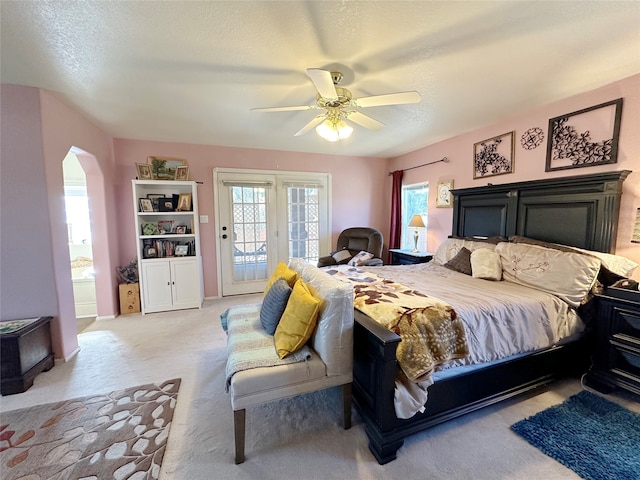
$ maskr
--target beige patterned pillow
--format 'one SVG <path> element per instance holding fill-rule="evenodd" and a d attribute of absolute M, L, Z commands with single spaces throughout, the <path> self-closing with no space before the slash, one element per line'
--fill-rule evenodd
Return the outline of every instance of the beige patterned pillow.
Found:
<path fill-rule="evenodd" d="M 571 306 L 578 307 L 589 292 L 596 280 L 600 266 L 600 262 L 597 258 L 586 255 L 555 250 L 534 245 L 502 242 L 497 245 L 495 251 L 500 255 L 503 272 L 503 279 L 509 281 L 542 290 L 555 295 L 567 302 Z"/>
<path fill-rule="evenodd" d="M 495 249 L 495 245 L 486 242 L 469 240 L 458 238 L 448 238 L 440 244 L 434 256 L 433 261 L 438 264 L 443 266 L 459 253 L 458 252 L 464 247 L 471 252 L 480 248 L 487 248 L 493 250 Z"/>

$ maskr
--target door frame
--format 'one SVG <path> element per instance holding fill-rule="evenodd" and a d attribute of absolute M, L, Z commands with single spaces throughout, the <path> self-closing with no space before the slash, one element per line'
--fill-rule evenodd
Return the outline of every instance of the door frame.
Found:
<path fill-rule="evenodd" d="M 331 174 L 327 172 L 295 171 L 277 170 L 248 169 L 225 167 L 214 167 L 213 172 L 213 178 L 212 193 L 214 205 L 214 234 L 216 261 L 217 291 L 217 298 L 222 298 L 222 275 L 220 230 L 219 232 L 220 218 L 218 196 L 219 174 L 243 174 L 272 175 L 276 177 L 276 183 L 273 188 L 276 189 L 280 179 L 286 176 L 288 180 L 315 175 L 326 175 L 327 203 L 327 231 L 324 239 L 321 240 L 320 249 L 320 254 L 331 251 L 332 245 L 332 181 Z M 280 208 L 281 203 L 276 197 L 276 209 Z M 280 228 L 281 220 L 278 216 L 276 228 Z"/>

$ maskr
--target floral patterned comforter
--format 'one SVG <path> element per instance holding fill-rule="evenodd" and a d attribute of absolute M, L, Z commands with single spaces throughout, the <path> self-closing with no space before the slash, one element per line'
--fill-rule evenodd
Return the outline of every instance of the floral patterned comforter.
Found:
<path fill-rule="evenodd" d="M 464 327 L 453 308 L 444 302 L 392 281 L 354 267 L 342 265 L 325 270 L 343 281 L 352 283 L 354 287 L 354 307 L 359 310 L 383 326 L 399 335 L 402 339 L 397 350 L 397 360 L 406 377 L 413 382 L 426 381 L 438 366 L 452 360 L 466 357 L 469 352 Z"/>

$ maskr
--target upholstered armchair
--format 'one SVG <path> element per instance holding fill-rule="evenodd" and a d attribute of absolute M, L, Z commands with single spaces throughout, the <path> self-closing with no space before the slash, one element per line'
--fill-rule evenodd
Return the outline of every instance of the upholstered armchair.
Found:
<path fill-rule="evenodd" d="M 363 251 L 373 254 L 373 258 L 364 261 L 361 265 L 372 266 L 378 266 L 383 264 L 382 258 L 383 240 L 383 236 L 378 230 L 368 227 L 353 227 L 344 230 L 340 234 L 337 241 L 337 248 L 332 254 L 319 258 L 318 267 L 322 267 L 347 263 L 354 256 Z"/>

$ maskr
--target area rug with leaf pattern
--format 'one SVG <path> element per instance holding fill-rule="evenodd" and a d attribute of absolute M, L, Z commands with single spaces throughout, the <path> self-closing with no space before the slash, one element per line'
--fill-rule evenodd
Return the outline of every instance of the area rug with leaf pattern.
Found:
<path fill-rule="evenodd" d="M 134 387 L 105 394 L 88 396 L 65 401 L 5 412 L 0 416 L 0 470 L 3 480 L 84 480 L 121 479 L 133 480 L 158 478 L 176 403 L 181 379 L 173 379 L 168 381 Z"/>
<path fill-rule="evenodd" d="M 582 391 L 566 400 L 562 403 L 544 410 L 533 416 L 515 423 L 511 428 L 540 450 L 569 468 L 586 480 L 596 480 L 640 479 L 640 415 L 590 392 Z"/>

